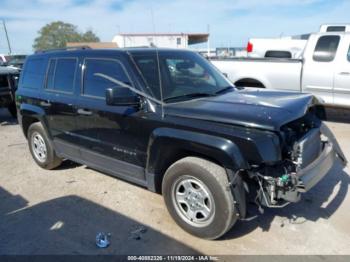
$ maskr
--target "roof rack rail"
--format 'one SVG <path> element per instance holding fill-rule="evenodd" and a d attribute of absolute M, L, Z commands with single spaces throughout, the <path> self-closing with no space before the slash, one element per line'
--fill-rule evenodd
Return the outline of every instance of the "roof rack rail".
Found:
<path fill-rule="evenodd" d="M 91 47 L 84 45 L 80 46 L 69 47 L 53 49 L 39 50 L 35 51 L 35 54 L 44 53 L 54 52 L 59 51 L 76 50 L 82 50 L 91 49 Z"/>

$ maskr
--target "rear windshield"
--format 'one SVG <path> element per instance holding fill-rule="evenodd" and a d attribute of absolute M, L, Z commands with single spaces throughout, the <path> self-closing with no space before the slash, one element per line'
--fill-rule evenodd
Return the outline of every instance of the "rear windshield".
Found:
<path fill-rule="evenodd" d="M 19 65 L 23 65 L 25 61 L 26 57 L 25 55 L 14 55 L 16 56 L 11 56 L 8 61 L 8 65 L 18 66 Z"/>
<path fill-rule="evenodd" d="M 292 58 L 291 52 L 287 51 L 276 51 L 270 50 L 265 53 L 265 57 L 268 58 Z"/>

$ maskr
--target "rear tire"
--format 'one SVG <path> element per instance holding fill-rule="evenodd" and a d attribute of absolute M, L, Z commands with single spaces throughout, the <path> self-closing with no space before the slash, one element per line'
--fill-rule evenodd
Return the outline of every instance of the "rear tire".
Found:
<path fill-rule="evenodd" d="M 226 172 L 224 168 L 212 162 L 196 157 L 186 157 L 176 162 L 167 169 L 162 184 L 162 192 L 168 211 L 177 224 L 189 233 L 198 237 L 208 239 L 216 239 L 225 234 L 235 223 L 238 217 Z"/>
<path fill-rule="evenodd" d="M 27 134 L 28 140 L 29 148 L 33 158 L 38 165 L 43 168 L 48 170 L 53 169 L 57 167 L 62 163 L 62 159 L 58 157 L 55 152 L 51 141 L 48 137 L 46 132 L 40 122 L 36 122 L 31 125 L 28 130 L 28 136 Z"/>

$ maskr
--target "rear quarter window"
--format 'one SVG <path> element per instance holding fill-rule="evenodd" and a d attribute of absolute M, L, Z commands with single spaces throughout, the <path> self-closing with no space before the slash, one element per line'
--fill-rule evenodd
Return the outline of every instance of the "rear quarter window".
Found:
<path fill-rule="evenodd" d="M 37 89 L 42 87 L 45 76 L 46 63 L 44 58 L 28 58 L 23 69 L 21 83 L 23 88 Z"/>

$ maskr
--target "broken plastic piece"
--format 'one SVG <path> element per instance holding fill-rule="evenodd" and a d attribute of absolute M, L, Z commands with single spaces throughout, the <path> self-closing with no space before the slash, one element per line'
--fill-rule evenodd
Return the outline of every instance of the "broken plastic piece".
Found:
<path fill-rule="evenodd" d="M 105 248 L 109 246 L 110 244 L 110 240 L 111 234 L 109 233 L 106 234 L 106 233 L 101 232 L 96 235 L 96 245 L 100 248 Z"/>
<path fill-rule="evenodd" d="M 131 231 L 131 235 L 130 237 L 131 239 L 140 240 L 142 235 L 143 234 L 147 232 L 147 228 L 143 226 L 137 226 L 135 230 Z"/>

